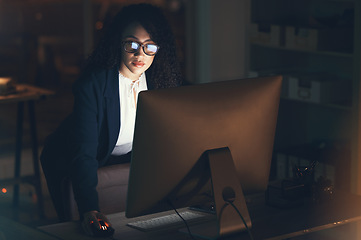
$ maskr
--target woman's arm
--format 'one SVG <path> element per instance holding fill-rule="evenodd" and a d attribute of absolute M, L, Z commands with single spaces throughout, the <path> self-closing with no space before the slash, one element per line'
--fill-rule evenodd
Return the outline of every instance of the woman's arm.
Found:
<path fill-rule="evenodd" d="M 96 158 L 98 145 L 98 131 L 101 118 L 98 116 L 101 114 L 102 98 L 102 90 L 95 80 L 96 76 L 95 75 L 91 75 L 84 79 L 83 79 L 75 84 L 73 89 L 74 95 L 74 107 L 73 111 L 74 123 L 70 136 L 69 143 L 70 155 L 72 160 L 70 163 L 70 174 L 73 186 L 74 194 L 77 203 L 80 216 L 82 217 L 83 213 L 94 210 L 99 210 L 98 203 L 98 195 L 96 190 L 97 182 L 97 176 L 98 162 Z"/>

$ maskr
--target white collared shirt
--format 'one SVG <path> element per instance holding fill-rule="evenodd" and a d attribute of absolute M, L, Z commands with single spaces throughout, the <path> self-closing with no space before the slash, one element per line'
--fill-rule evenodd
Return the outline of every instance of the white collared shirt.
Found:
<path fill-rule="evenodd" d="M 120 131 L 118 137 L 116 145 L 111 155 L 124 155 L 132 150 L 132 144 L 133 140 L 135 123 L 136 109 L 136 102 L 140 91 L 147 90 L 147 86 L 145 73 L 142 74 L 138 80 L 134 81 L 126 77 L 119 73 L 119 88 L 120 110 Z"/>

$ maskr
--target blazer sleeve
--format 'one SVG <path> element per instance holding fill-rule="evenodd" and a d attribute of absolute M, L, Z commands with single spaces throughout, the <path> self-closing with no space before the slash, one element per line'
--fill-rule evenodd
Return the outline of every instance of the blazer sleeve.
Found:
<path fill-rule="evenodd" d="M 97 177 L 98 161 L 96 158 L 99 141 L 98 136 L 98 131 L 101 119 L 101 115 L 103 102 L 102 93 L 102 87 L 97 83 L 100 81 L 95 81 L 96 75 L 90 74 L 80 81 L 76 82 L 73 87 L 74 98 L 73 121 L 73 125 L 68 144 L 69 144 L 70 163 L 70 176 L 72 181 L 75 199 L 77 203 L 80 216 L 82 217 L 83 213 L 92 210 L 99 210 L 98 201 L 98 195 L 96 190 L 97 182 L 98 182 Z"/>

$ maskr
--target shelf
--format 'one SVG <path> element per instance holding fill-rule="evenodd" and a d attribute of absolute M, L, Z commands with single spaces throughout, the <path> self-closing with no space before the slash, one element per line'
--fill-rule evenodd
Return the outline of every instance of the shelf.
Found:
<path fill-rule="evenodd" d="M 301 52 L 314 54 L 330 56 L 341 57 L 349 58 L 353 58 L 353 54 L 349 53 L 336 52 L 326 51 L 309 50 L 305 49 L 296 49 L 288 48 L 281 46 L 275 46 L 266 44 L 256 43 L 250 43 L 254 46 L 268 48 L 285 51 Z"/>
<path fill-rule="evenodd" d="M 349 3 L 353 3 L 356 1 L 354 0 L 327 0 L 330 2 L 342 2 Z"/>
<path fill-rule="evenodd" d="M 289 101 L 293 101 L 295 102 L 309 104 L 318 105 L 323 107 L 327 107 L 331 108 L 336 109 L 347 111 L 352 111 L 352 107 L 351 106 L 347 106 L 339 104 L 335 104 L 319 103 L 312 102 L 308 101 L 304 101 L 296 99 L 294 99 L 287 97 L 283 97 L 282 95 L 281 100 Z"/>
<path fill-rule="evenodd" d="M 249 38 L 249 62 L 248 69 L 255 71 L 261 75 L 266 75 L 284 72 L 285 77 L 291 76 L 298 79 L 298 85 L 284 84 L 281 99 L 274 145 L 275 149 L 283 149 L 295 146 L 305 146 L 322 141 L 332 144 L 338 148 L 340 143 L 345 150 L 341 152 L 332 158 L 327 158 L 325 163 L 333 167 L 334 184 L 361 194 L 361 162 L 359 145 L 361 134 L 354 130 L 360 128 L 360 113 L 361 109 L 360 90 L 361 85 L 360 68 L 361 0 L 347 0 L 297 1 L 280 0 L 277 5 L 268 0 L 251 0 L 251 22 L 250 27 L 252 34 Z M 313 98 L 304 99 L 297 96 L 299 88 L 308 88 L 313 90 Z M 337 84 L 320 84 L 324 80 L 311 75 L 314 73 L 330 75 Z M 317 89 L 312 87 L 313 80 L 321 82 Z M 308 153 L 317 154 L 317 149 L 310 149 Z M 300 153 L 305 153 L 305 149 L 300 149 Z M 276 166 L 273 171 L 277 172 Z M 320 97 L 316 98 L 317 93 Z"/>

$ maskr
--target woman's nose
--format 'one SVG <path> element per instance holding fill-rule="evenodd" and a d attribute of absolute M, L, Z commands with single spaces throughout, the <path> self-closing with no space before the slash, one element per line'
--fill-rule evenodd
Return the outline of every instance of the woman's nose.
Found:
<path fill-rule="evenodd" d="M 135 52 L 134 55 L 137 56 L 142 55 L 146 55 L 144 51 L 143 47 L 141 47 L 138 49 L 139 50 Z"/>

